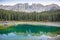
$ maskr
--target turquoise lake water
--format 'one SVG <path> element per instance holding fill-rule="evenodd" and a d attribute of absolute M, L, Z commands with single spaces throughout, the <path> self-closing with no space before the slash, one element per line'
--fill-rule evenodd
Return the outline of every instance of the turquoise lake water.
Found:
<path fill-rule="evenodd" d="M 60 27 L 52 26 L 40 25 L 34 25 L 22 24 L 21 25 L 19 24 L 17 25 L 11 26 L 3 30 L 0 30 L 0 40 L 49 40 L 49 37 L 50 39 L 52 34 L 52 36 L 59 35 L 60 35 Z"/>

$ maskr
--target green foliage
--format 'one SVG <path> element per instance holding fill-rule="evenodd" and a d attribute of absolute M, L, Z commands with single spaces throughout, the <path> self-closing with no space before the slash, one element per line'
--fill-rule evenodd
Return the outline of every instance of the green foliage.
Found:
<path fill-rule="evenodd" d="M 9 21 L 13 21 L 11 20 L 18 21 L 48 21 L 53 22 L 60 21 L 60 10 L 51 11 L 39 12 L 28 12 L 30 13 L 26 12 L 17 12 L 13 11 L 9 10 L 11 11 L 0 9 L 0 21 L 7 21 L 5 20 Z"/>

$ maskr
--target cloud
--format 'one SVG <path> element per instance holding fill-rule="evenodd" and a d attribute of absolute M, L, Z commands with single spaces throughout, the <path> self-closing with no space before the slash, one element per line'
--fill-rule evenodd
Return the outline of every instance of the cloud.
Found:
<path fill-rule="evenodd" d="M 30 3 L 28 4 L 36 3 L 40 3 L 45 5 L 48 4 L 54 3 L 60 5 L 59 2 L 60 4 L 60 0 L 0 0 L 0 4 L 12 5 L 19 3 Z"/>

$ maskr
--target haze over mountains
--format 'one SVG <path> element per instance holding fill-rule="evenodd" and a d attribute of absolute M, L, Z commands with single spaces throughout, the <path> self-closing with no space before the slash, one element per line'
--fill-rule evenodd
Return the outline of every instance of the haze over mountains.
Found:
<path fill-rule="evenodd" d="M 60 8 L 60 6 L 56 4 L 52 4 L 44 6 L 45 5 L 39 4 L 34 4 L 30 5 L 27 3 L 21 4 L 23 3 L 20 3 L 12 6 L 8 5 L 0 5 L 0 9 L 9 10 L 17 11 L 24 12 L 35 12 L 33 11 L 39 12 L 46 11 L 55 10 L 59 10 Z"/>

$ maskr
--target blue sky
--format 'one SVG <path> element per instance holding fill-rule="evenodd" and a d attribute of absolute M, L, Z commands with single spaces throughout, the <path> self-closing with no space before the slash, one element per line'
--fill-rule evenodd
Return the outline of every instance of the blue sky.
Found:
<path fill-rule="evenodd" d="M 13 5 L 19 3 L 30 3 L 28 4 L 36 3 L 40 3 L 44 5 L 53 4 L 51 3 L 60 5 L 60 0 L 0 0 L 0 4 L 7 5 Z"/>

